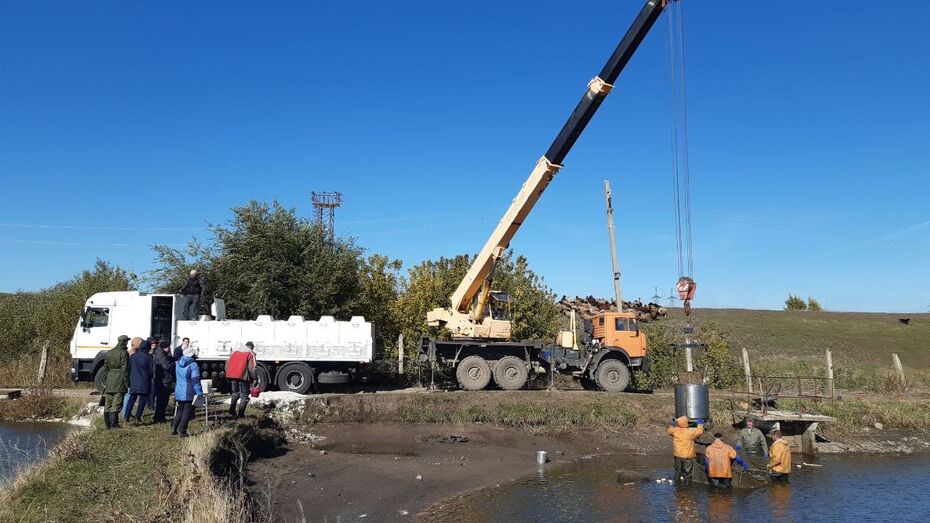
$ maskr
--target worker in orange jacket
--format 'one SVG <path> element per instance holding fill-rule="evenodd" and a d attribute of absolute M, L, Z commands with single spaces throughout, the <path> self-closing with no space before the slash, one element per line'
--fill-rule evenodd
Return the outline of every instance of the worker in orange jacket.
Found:
<path fill-rule="evenodd" d="M 735 449 L 722 441 L 722 433 L 714 433 L 714 442 L 706 448 L 704 458 L 706 468 L 710 486 L 728 488 L 731 486 L 732 476 L 732 465 L 731 461 L 736 461 L 744 470 L 748 470 L 748 466 L 737 454 Z"/>
<path fill-rule="evenodd" d="M 791 471 L 791 455 L 789 443 L 783 439 L 782 434 L 780 430 L 776 430 L 772 433 L 774 440 L 769 450 L 770 459 L 767 467 L 770 471 L 772 479 L 776 481 L 781 480 L 787 480 Z"/>
<path fill-rule="evenodd" d="M 704 421 L 701 419 L 697 420 L 697 428 L 688 428 L 688 417 L 682 416 L 672 421 L 672 426 L 667 429 L 667 433 L 673 438 L 673 451 L 676 481 L 691 482 L 694 460 L 696 456 L 694 441 L 703 433 Z"/>

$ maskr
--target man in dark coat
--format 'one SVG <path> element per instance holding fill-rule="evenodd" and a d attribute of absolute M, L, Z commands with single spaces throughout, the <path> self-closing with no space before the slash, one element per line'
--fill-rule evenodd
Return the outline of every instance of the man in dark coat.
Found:
<path fill-rule="evenodd" d="M 190 339 L 187 337 L 183 337 L 181 345 L 175 347 L 173 355 L 173 361 L 176 362 L 180 361 L 183 356 L 183 351 L 187 349 L 190 345 Z"/>
<path fill-rule="evenodd" d="M 168 340 L 162 340 L 153 357 L 154 367 L 153 387 L 154 391 L 154 423 L 161 423 L 166 421 L 165 414 L 170 394 L 173 387 L 175 374 L 174 362 L 171 356 L 170 344 Z"/>
<path fill-rule="evenodd" d="M 199 302 L 205 290 L 205 286 L 202 279 L 196 270 L 191 270 L 188 278 L 185 284 L 181 290 L 182 297 L 181 308 L 183 317 L 188 320 L 196 320 L 199 312 Z"/>
<path fill-rule="evenodd" d="M 129 391 L 130 395 L 125 414 L 128 423 L 135 403 L 138 402 L 135 412 L 135 417 L 137 422 L 141 422 L 142 415 L 151 391 L 154 369 L 153 356 L 147 351 L 148 347 L 143 346 L 129 357 L 130 378 L 129 385 Z"/>
<path fill-rule="evenodd" d="M 119 428 L 118 419 L 123 402 L 123 398 L 128 389 L 129 383 L 129 357 L 127 351 L 127 344 L 129 337 L 125 335 L 120 335 L 116 346 L 108 351 L 104 361 L 103 370 L 103 375 L 105 402 L 104 418 L 106 429 Z"/>

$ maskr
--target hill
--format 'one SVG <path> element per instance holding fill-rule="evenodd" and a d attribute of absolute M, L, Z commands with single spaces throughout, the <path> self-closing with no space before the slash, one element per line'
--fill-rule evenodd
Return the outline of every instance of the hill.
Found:
<path fill-rule="evenodd" d="M 731 353 L 738 354 L 741 348 L 748 349 L 754 372 L 761 369 L 771 372 L 784 370 L 796 373 L 807 370 L 812 375 L 823 375 L 825 349 L 832 350 L 835 365 L 872 369 L 890 369 L 892 365 L 892 353 L 898 353 L 908 374 L 923 378 L 930 377 L 930 314 L 853 313 L 841 312 L 773 311 L 737 309 L 695 309 L 691 315 L 698 330 L 703 325 L 721 330 L 729 341 Z M 667 319 L 661 320 L 670 330 L 679 328 L 684 318 L 681 309 L 670 309 Z M 901 324 L 899 318 L 910 318 L 909 325 Z"/>

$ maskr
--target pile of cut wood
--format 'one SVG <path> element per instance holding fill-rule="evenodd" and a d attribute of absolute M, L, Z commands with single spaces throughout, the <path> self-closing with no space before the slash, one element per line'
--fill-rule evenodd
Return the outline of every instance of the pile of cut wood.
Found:
<path fill-rule="evenodd" d="M 591 296 L 583 297 L 575 297 L 573 300 L 563 296 L 558 304 L 563 314 L 569 315 L 573 309 L 581 319 L 590 320 L 601 312 L 617 312 L 615 301 Z M 640 300 L 631 302 L 623 301 L 623 311 L 635 311 L 639 320 L 645 322 L 667 316 L 667 309 L 655 303 L 643 304 Z"/>

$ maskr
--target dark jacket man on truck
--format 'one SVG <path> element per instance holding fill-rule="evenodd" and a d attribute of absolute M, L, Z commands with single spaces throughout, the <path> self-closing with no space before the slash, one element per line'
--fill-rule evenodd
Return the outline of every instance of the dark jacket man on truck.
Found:
<path fill-rule="evenodd" d="M 199 312 L 199 306 L 200 300 L 205 290 L 205 286 L 203 281 L 196 270 L 191 270 L 188 278 L 181 291 L 182 297 L 181 308 L 183 317 L 188 320 L 196 320 Z"/>

